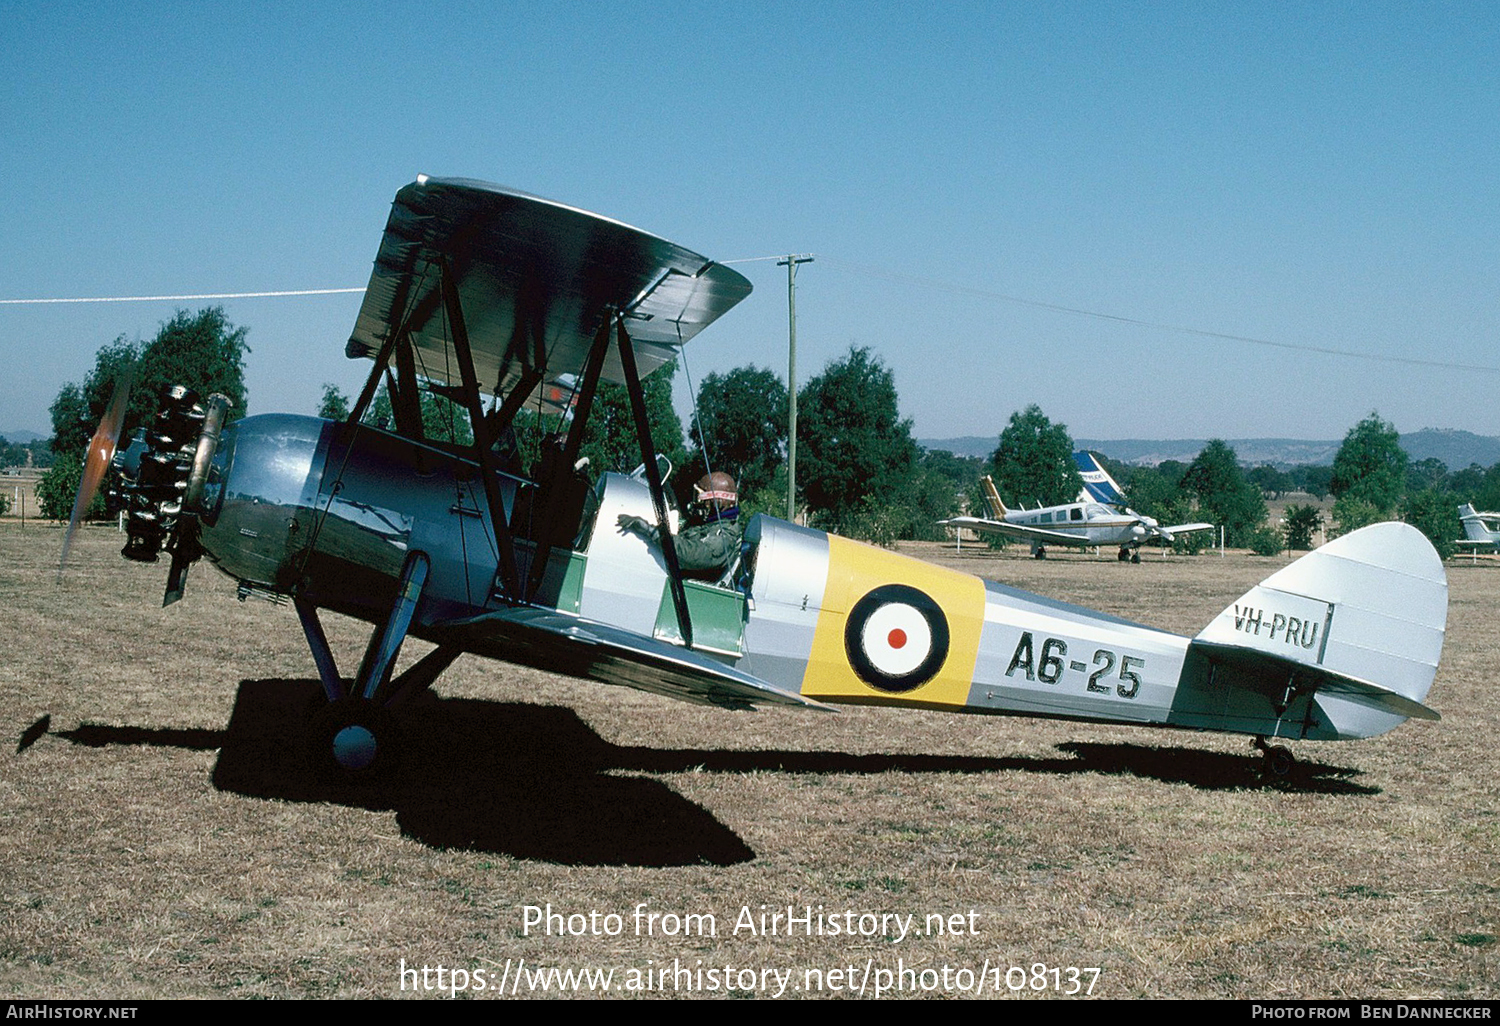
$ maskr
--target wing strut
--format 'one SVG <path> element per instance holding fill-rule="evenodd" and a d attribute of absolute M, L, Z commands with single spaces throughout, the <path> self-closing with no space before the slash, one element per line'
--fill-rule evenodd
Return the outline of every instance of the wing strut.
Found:
<path fill-rule="evenodd" d="M 607 313 L 602 319 L 589 353 L 573 410 L 573 417 L 561 456 L 553 468 L 551 479 L 542 482 L 544 515 L 541 524 L 542 536 L 538 541 L 523 598 L 528 599 L 536 593 L 542 582 L 556 537 L 558 513 L 563 496 L 563 481 L 576 465 L 584 431 L 608 350 L 611 318 Z"/>
<path fill-rule="evenodd" d="M 657 519 L 657 535 L 667 567 L 679 627 L 685 647 L 692 649 L 693 640 L 684 584 L 667 515 L 666 503 L 649 424 L 642 387 L 631 342 L 626 330 L 623 316 L 617 315 L 617 341 L 625 384 L 633 412 L 643 464 Z"/>
<path fill-rule="evenodd" d="M 493 448 L 496 434 L 508 421 L 487 422 L 480 404 L 478 383 L 460 297 L 447 258 L 441 260 L 442 291 L 449 322 L 449 333 L 461 372 L 464 402 L 469 416 L 475 456 L 479 465 L 492 525 L 500 554 L 500 574 L 506 597 L 514 601 L 520 597 L 519 579 L 512 536 L 505 520 L 503 501 L 498 486 L 499 467 Z M 526 392 L 517 389 L 512 396 L 519 392 L 524 400 Z"/>

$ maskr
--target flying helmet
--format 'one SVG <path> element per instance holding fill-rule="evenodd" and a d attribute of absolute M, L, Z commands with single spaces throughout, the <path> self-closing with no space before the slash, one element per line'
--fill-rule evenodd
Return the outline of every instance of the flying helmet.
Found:
<path fill-rule="evenodd" d="M 737 484 L 731 476 L 723 472 L 714 472 L 705 475 L 694 484 L 694 494 L 693 505 L 698 506 L 706 515 L 719 514 L 737 507 Z"/>

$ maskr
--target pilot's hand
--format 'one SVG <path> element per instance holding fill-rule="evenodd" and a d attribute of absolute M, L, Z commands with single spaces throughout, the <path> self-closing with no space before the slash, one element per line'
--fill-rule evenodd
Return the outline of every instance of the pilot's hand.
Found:
<path fill-rule="evenodd" d="M 647 534 L 650 527 L 649 523 L 641 517 L 626 514 L 622 514 L 618 517 L 617 524 L 622 534 L 633 532 Z"/>

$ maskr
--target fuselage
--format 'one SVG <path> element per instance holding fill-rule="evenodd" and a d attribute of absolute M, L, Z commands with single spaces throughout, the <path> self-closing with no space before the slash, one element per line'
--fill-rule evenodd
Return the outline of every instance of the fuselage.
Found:
<path fill-rule="evenodd" d="M 1006 521 L 1013 524 L 1055 532 L 1077 538 L 1077 544 L 1085 546 L 1135 545 L 1148 538 L 1157 526 L 1156 520 L 1127 510 L 1123 513 L 1099 503 L 1088 502 L 1031 510 L 1008 510 L 1005 516 Z"/>
<path fill-rule="evenodd" d="M 1186 638 L 775 519 L 758 515 L 746 525 L 742 563 L 717 585 L 688 582 L 695 649 L 779 688 L 831 703 L 873 704 L 1239 731 L 1257 735 L 1329 738 L 1379 733 L 1402 719 L 1372 712 L 1335 717 L 1306 695 L 1281 708 L 1257 692 L 1226 692 Z M 478 466 L 452 452 L 374 429 L 291 415 L 249 417 L 224 430 L 206 500 L 201 541 L 207 556 L 245 590 L 292 594 L 317 606 L 378 624 L 389 613 L 402 566 L 411 552 L 423 552 L 431 566 L 410 632 L 441 642 L 447 623 L 513 605 L 497 583 L 499 554 Z M 553 552 L 532 604 L 667 642 L 680 642 L 665 562 L 656 546 L 615 526 L 621 514 L 655 519 L 645 483 L 606 473 L 562 533 L 573 541 Z M 532 482 L 518 473 L 498 482 L 524 578 L 533 551 L 527 519 Z M 535 665 L 529 652 L 487 645 L 485 654 Z"/>

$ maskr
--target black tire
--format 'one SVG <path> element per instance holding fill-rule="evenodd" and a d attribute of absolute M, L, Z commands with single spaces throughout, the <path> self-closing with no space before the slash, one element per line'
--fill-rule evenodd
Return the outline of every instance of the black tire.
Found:
<path fill-rule="evenodd" d="M 313 716 L 310 738 L 314 760 L 320 767 L 336 776 L 349 780 L 367 780 L 386 774 L 396 765 L 401 747 L 401 740 L 396 722 L 386 709 L 361 698 L 345 698 L 335 703 L 323 705 Z"/>
<path fill-rule="evenodd" d="M 1272 746 L 1264 749 L 1263 770 L 1266 777 L 1273 780 L 1285 780 L 1293 771 L 1296 765 L 1296 759 L 1290 750 L 1282 746 Z"/>

